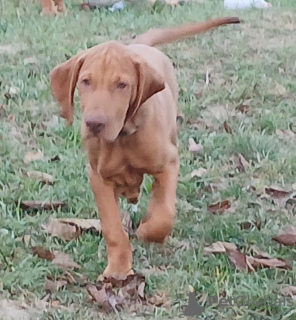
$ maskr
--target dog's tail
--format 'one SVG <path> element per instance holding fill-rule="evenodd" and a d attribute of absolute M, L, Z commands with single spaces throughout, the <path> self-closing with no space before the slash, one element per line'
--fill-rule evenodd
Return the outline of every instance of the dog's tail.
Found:
<path fill-rule="evenodd" d="M 237 17 L 225 17 L 223 18 L 219 18 L 202 22 L 188 24 L 169 28 L 151 29 L 135 38 L 132 43 L 137 44 L 144 44 L 150 46 L 155 46 L 173 42 L 187 37 L 206 32 L 212 29 L 218 28 L 220 26 L 230 24 L 236 24 L 240 23 L 240 19 Z"/>

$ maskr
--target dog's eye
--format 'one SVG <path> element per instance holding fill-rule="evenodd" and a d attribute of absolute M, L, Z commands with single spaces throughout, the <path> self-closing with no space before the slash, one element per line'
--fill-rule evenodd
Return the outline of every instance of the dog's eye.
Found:
<path fill-rule="evenodd" d="M 86 86 L 90 86 L 90 82 L 91 83 L 89 79 L 86 78 L 82 80 L 82 84 Z"/>
<path fill-rule="evenodd" d="M 120 82 L 117 84 L 117 88 L 122 89 L 124 89 L 127 85 L 127 84 L 123 82 Z"/>

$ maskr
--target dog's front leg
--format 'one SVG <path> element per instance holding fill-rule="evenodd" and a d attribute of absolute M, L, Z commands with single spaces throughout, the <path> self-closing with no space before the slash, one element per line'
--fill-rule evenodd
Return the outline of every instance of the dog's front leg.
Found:
<path fill-rule="evenodd" d="M 91 169 L 90 170 L 90 182 L 95 198 L 101 221 L 102 232 L 106 243 L 108 259 L 108 265 L 103 275 L 107 277 L 119 277 L 121 278 L 133 273 L 132 268 L 132 252 L 131 247 L 127 233 L 124 231 L 120 217 L 119 212 L 118 198 L 116 197 L 113 184 L 103 180 L 101 176 Z"/>
<path fill-rule="evenodd" d="M 170 233 L 174 223 L 175 214 L 177 181 L 178 181 L 179 164 L 178 155 L 176 158 L 166 165 L 162 173 L 154 175 L 154 180 L 151 197 L 146 216 L 144 216 L 137 231 L 137 235 L 140 240 L 147 242 L 155 242 L 162 243 L 166 240 Z"/>

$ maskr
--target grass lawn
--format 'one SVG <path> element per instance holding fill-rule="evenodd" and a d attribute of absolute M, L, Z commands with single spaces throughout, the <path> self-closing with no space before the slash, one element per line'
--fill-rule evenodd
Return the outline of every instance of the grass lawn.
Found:
<path fill-rule="evenodd" d="M 296 84 L 296 2 L 292 0 L 272 0 L 273 8 L 267 11 L 253 10 L 237 13 L 224 11 L 223 1 L 209 0 L 194 2 L 173 9 L 168 7 L 154 11 L 146 4 L 129 4 L 121 13 L 98 10 L 90 12 L 79 11 L 79 0 L 65 0 L 68 10 L 67 16 L 54 18 L 40 17 L 40 1 L 0 0 L 0 244 L 0 300 L 17 300 L 16 305 L 26 304 L 26 312 L 34 319 L 159 319 L 179 319 L 178 300 L 184 305 L 188 302 L 187 293 L 193 288 L 201 304 L 205 304 L 206 296 L 234 297 L 244 295 L 282 297 L 281 291 L 282 285 L 295 285 L 295 248 L 281 245 L 271 239 L 289 225 L 295 225 L 294 194 L 278 194 L 266 191 L 266 187 L 273 187 L 292 192 L 296 190 L 295 106 Z M 243 24 L 224 27 L 210 33 L 165 46 L 161 48 L 174 62 L 180 90 L 179 108 L 184 113 L 179 125 L 179 149 L 181 161 L 176 222 L 171 238 L 164 246 L 142 244 L 132 235 L 135 271 L 146 274 L 146 294 L 163 293 L 172 306 L 144 307 L 107 314 L 102 313 L 96 303 L 91 302 L 85 287 L 74 284 L 48 294 L 45 289 L 45 277 L 58 278 L 63 272 L 57 266 L 32 254 L 31 246 L 41 246 L 48 250 L 68 253 L 82 268 L 74 273 L 86 275 L 93 284 L 106 265 L 106 253 L 104 239 L 93 233 L 83 233 L 78 239 L 67 242 L 43 232 L 42 225 L 47 223 L 49 217 L 96 218 L 97 212 L 86 169 L 87 159 L 81 145 L 79 100 L 76 96 L 76 115 L 73 127 L 66 127 L 63 119 L 58 118 L 59 110 L 51 95 L 48 75 L 51 69 L 79 51 L 111 39 L 128 42 L 131 37 L 153 27 L 163 27 L 228 15 L 237 15 L 244 20 Z M 225 254 L 203 255 L 203 248 L 217 241 L 234 242 L 241 252 L 253 255 L 258 250 L 267 252 L 270 256 L 289 260 L 292 266 L 291 270 L 262 268 L 249 273 L 237 269 Z M 294 307 L 285 306 L 237 307 L 224 308 L 206 305 L 206 310 L 200 318 L 209 319 L 295 319 Z M 22 211 L 20 203 L 25 200 L 61 200 L 67 202 L 67 207 L 53 211 L 38 210 L 33 212 Z M 137 225 L 145 211 L 152 182 L 147 178 L 137 214 L 131 213 L 133 224 Z M 44 184 L 24 174 L 32 169 L 54 176 L 54 184 Z M 228 199 L 232 207 L 217 215 L 211 214 L 207 206 Z M 26 153 L 37 150 L 43 151 L 43 159 L 24 163 Z M 188 150 L 189 138 L 203 145 L 203 151 L 194 154 Z M 204 168 L 202 176 L 191 178 L 191 171 Z M 247 163 L 237 165 L 237 154 L 242 154 Z M 131 212 L 131 207 L 123 200 L 120 207 Z"/>

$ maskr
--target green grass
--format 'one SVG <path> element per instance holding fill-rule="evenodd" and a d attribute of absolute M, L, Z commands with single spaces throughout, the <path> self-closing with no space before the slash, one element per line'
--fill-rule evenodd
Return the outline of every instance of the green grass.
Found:
<path fill-rule="evenodd" d="M 271 240 L 281 229 L 295 221 L 294 211 L 266 199 L 261 199 L 248 187 L 255 184 L 259 195 L 265 186 L 275 185 L 291 191 L 296 177 L 296 157 L 295 140 L 281 140 L 275 129 L 295 129 L 296 111 L 295 106 L 296 4 L 293 0 L 273 1 L 274 8 L 267 11 L 250 10 L 237 13 L 227 13 L 222 6 L 223 1 L 207 0 L 202 3 L 192 3 L 173 9 L 166 7 L 160 12 L 153 12 L 148 5 L 129 5 L 121 12 L 110 13 L 106 10 L 84 12 L 79 10 L 79 1 L 67 1 L 68 16 L 55 18 L 41 17 L 39 1 L 0 1 L 0 44 L 23 48 L 15 53 L 0 54 L 0 118 L 0 159 L 2 167 L 0 173 L 0 299 L 22 299 L 29 305 L 45 297 L 44 276 L 57 277 L 61 272 L 52 263 L 34 257 L 29 246 L 33 244 L 69 253 L 82 267 L 80 271 L 94 281 L 106 266 L 105 244 L 101 237 L 84 233 L 78 240 L 67 243 L 43 233 L 41 226 L 50 216 L 90 218 L 96 217 L 97 213 L 86 170 L 87 158 L 81 147 L 79 100 L 76 96 L 76 118 L 73 127 L 66 127 L 62 118 L 53 126 L 42 127 L 42 122 L 52 120 L 60 112 L 50 93 L 48 74 L 51 69 L 79 51 L 111 39 L 127 42 L 132 36 L 153 27 L 169 26 L 221 16 L 238 15 L 244 20 L 243 24 L 221 28 L 217 31 L 161 47 L 175 64 L 180 90 L 179 106 L 186 118 L 179 127 L 180 181 L 178 188 L 178 213 L 171 240 L 163 246 L 141 244 L 133 237 L 135 271 L 140 271 L 151 266 L 172 266 L 147 277 L 147 292 L 165 291 L 173 301 L 178 299 L 185 303 L 189 286 L 193 286 L 197 296 L 223 294 L 230 296 L 247 295 L 259 296 L 279 295 L 281 284 L 295 284 L 296 265 L 289 271 L 263 269 L 251 275 L 235 270 L 224 255 L 202 256 L 203 247 L 216 241 L 234 242 L 245 253 L 254 245 L 275 257 L 296 260 L 296 249 L 281 246 Z M 115 319 L 115 315 L 103 315 L 89 300 L 85 288 L 64 288 L 50 297 L 51 301 L 58 300 L 65 308 L 51 308 L 45 311 L 42 319 Z M 206 308 L 204 319 L 296 319 L 290 308 L 232 308 L 226 309 Z M 68 208 L 55 212 L 39 211 L 33 214 L 22 211 L 16 203 L 22 200 L 67 200 Z M 157 308 L 153 311 L 141 309 L 134 313 L 122 312 L 122 319 L 178 319 L 177 303 L 171 309 Z M 230 198 L 235 209 L 233 213 L 215 216 L 207 212 L 207 205 Z M 24 176 L 21 171 L 38 170 L 55 176 L 54 186 L 43 185 Z M 24 154 L 37 148 L 43 151 L 46 160 L 59 155 L 60 161 L 35 161 L 24 165 Z M 230 156 L 241 152 L 251 166 L 239 174 L 229 163 Z M 147 183 L 138 214 L 131 217 L 136 224 L 145 211 L 148 199 L 149 183 Z M 203 145 L 203 152 L 195 156 L 188 151 L 188 140 L 190 136 Z M 240 223 L 257 219 L 263 221 L 261 229 L 241 230 Z M 200 167 L 207 169 L 206 175 L 201 178 L 187 179 L 188 174 Z M 211 76 L 211 82 L 197 98 L 194 94 L 203 88 L 207 69 Z M 250 113 L 242 114 L 234 109 L 242 103 L 250 107 Z M 11 86 L 17 89 L 17 94 L 8 100 L 4 97 Z M 190 120 L 200 120 L 198 131 L 186 122 Z M 24 235 L 31 235 L 31 243 L 27 248 L 22 240 Z M 222 124 L 226 120 L 232 130 L 232 135 L 225 132 Z M 203 187 L 211 184 L 218 185 L 213 193 Z M 25 64 L 24 59 L 34 57 L 37 63 Z M 189 250 L 182 249 L 182 242 L 188 243 Z M 122 207 L 129 210 L 129 206 L 123 200 Z"/>

